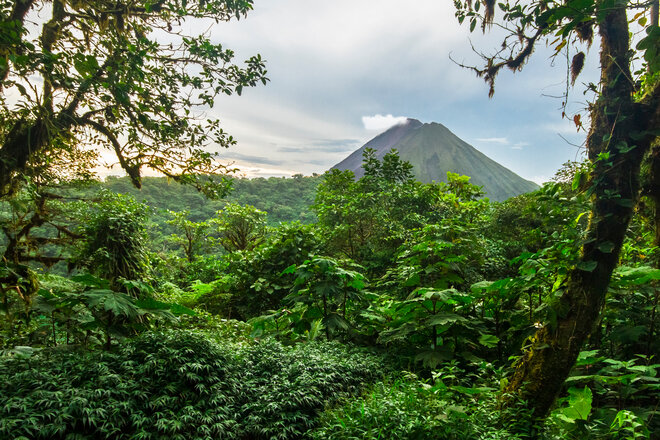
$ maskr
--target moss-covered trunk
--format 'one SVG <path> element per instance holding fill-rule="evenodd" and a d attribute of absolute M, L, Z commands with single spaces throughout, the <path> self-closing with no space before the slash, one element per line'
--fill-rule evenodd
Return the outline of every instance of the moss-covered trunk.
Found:
<path fill-rule="evenodd" d="M 631 78 L 628 26 L 625 9 L 621 7 L 610 12 L 599 25 L 601 41 L 601 92 L 597 100 L 591 107 L 591 126 L 587 142 L 589 158 L 594 166 L 591 176 L 592 208 L 587 234 L 579 264 L 571 270 L 556 308 L 557 322 L 539 329 L 533 338 L 531 347 L 521 356 L 506 391 L 521 396 L 527 401 L 537 418 L 543 418 L 552 406 L 579 353 L 598 321 L 613 270 L 616 266 L 627 228 L 638 198 L 640 164 L 653 136 L 645 134 L 657 110 L 633 101 L 633 84 Z"/>

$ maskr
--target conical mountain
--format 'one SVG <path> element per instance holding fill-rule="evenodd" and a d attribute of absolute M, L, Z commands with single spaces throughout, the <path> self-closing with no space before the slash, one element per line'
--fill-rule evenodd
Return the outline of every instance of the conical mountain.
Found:
<path fill-rule="evenodd" d="M 362 157 L 365 148 L 376 149 L 376 157 L 381 158 L 392 149 L 396 149 L 402 159 L 411 163 L 415 177 L 422 182 L 445 182 L 448 171 L 472 177 L 470 182 L 483 187 L 487 197 L 493 200 L 499 201 L 537 189 L 538 185 L 521 177 L 488 157 L 459 138 L 443 125 L 438 123 L 423 123 L 414 119 L 408 119 L 405 123 L 394 126 L 374 138 L 332 168 L 343 170 L 350 169 L 359 177 L 363 176 Z"/>

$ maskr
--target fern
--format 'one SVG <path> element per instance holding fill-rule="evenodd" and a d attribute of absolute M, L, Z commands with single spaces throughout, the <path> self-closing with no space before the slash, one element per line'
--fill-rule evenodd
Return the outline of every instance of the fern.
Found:
<path fill-rule="evenodd" d="M 121 345 L 117 352 L 80 352 L 42 351 L 28 359 L 8 358 L 0 359 L 0 438 L 60 439 L 71 438 L 155 439 L 202 438 L 235 439 L 299 439 L 317 424 L 317 414 L 329 403 L 362 389 L 363 385 L 381 377 L 384 373 L 382 359 L 358 349 L 335 343 L 314 342 L 289 348 L 269 339 L 253 345 L 241 345 L 213 341 L 207 337 L 187 331 L 172 331 L 163 333 L 148 333 Z"/>

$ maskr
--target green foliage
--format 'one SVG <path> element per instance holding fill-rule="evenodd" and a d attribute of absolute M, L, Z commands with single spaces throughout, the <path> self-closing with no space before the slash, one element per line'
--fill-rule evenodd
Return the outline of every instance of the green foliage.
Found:
<path fill-rule="evenodd" d="M 105 347 L 109 350 L 113 339 L 121 339 L 150 327 L 150 320 L 157 319 L 172 321 L 176 315 L 195 313 L 180 305 L 161 302 L 149 297 L 149 287 L 137 282 L 126 282 L 128 290 L 142 289 L 146 291 L 139 300 L 128 294 L 111 290 L 109 281 L 87 274 L 73 277 L 71 281 L 59 282 L 51 277 L 38 292 L 33 310 L 35 324 L 34 337 L 41 337 L 45 340 L 35 341 L 44 345 L 73 344 L 92 345 L 101 343 L 101 331 L 104 336 Z"/>
<path fill-rule="evenodd" d="M 74 231 L 79 225 L 82 214 L 87 208 L 84 202 L 73 197 L 67 197 L 61 186 L 66 179 L 52 180 L 44 179 L 24 179 L 12 198 L 0 199 L 0 253 L 5 260 L 15 263 L 29 264 L 33 267 L 39 267 L 49 269 L 70 258 L 74 245 L 82 238 Z M 70 186 L 75 183 L 67 182 Z"/>
<path fill-rule="evenodd" d="M 399 298 L 405 298 L 415 289 L 421 286 L 442 289 L 453 287 L 465 286 L 465 279 L 469 277 L 473 278 L 469 270 L 478 267 L 479 261 L 482 257 L 479 248 L 479 237 L 474 234 L 475 228 L 465 229 L 459 227 L 453 228 L 442 225 L 430 225 L 414 232 L 410 240 L 400 247 L 396 256 L 396 264 L 385 275 L 380 281 L 380 285 L 387 288 Z M 470 281 L 477 281 L 481 279 L 474 279 Z"/>
<path fill-rule="evenodd" d="M 60 173 L 62 163 L 72 162 L 88 172 L 101 161 L 96 148 L 90 149 L 84 146 L 103 147 L 115 152 L 119 164 L 136 186 L 140 185 L 141 169 L 147 167 L 185 183 L 191 183 L 211 195 L 221 195 L 227 192 L 226 181 L 207 178 L 208 174 L 228 172 L 228 168 L 215 160 L 215 154 L 203 148 L 213 144 L 224 147 L 234 144 L 235 140 L 223 131 L 218 120 L 199 117 L 198 109 L 212 107 L 219 96 L 240 94 L 244 88 L 267 82 L 265 65 L 259 54 L 248 58 L 242 66 L 233 62 L 234 52 L 211 40 L 203 31 L 189 33 L 185 30 L 198 29 L 197 24 L 206 20 L 224 22 L 244 16 L 253 8 L 250 0 L 213 0 L 200 2 L 176 1 L 135 6 L 132 2 L 118 2 L 109 14 L 105 5 L 97 2 L 57 2 L 46 11 L 43 7 L 50 2 L 38 1 L 16 7 L 11 1 L 0 4 L 0 28 L 7 37 L 0 52 L 0 88 L 15 99 L 0 99 L 0 194 L 6 194 L 9 186 L 23 174 L 37 176 L 56 167 Z M 30 12 L 31 8 L 43 10 L 41 19 L 35 21 Z M 162 44 L 161 38 L 167 38 L 172 45 Z M 36 79 L 38 86 L 28 88 Z"/>
<path fill-rule="evenodd" d="M 582 194 L 575 193 L 564 180 L 572 177 L 574 172 L 571 168 L 558 172 L 557 183 L 547 183 L 539 190 L 533 193 L 525 194 L 495 205 L 493 214 L 489 223 L 489 234 L 492 238 L 502 240 L 506 245 L 506 259 L 512 259 L 526 252 L 535 253 L 548 246 L 561 234 L 569 234 L 570 239 L 577 240 L 580 232 L 585 229 L 588 218 L 584 213 L 589 209 L 587 198 Z"/>
<path fill-rule="evenodd" d="M 32 438 L 64 438 L 64 432 L 95 438 L 102 435 L 132 438 L 185 438 L 190 435 L 224 438 L 478 438 L 609 439 L 649 437 L 660 431 L 657 414 L 658 290 L 657 250 L 650 218 L 633 222 L 599 322 L 543 431 L 530 420 L 525 401 L 504 410 L 496 407 L 495 394 L 506 387 L 511 365 L 539 327 L 553 329 L 566 311 L 558 306 L 572 268 L 593 272 L 595 262 L 579 262 L 588 215 L 578 171 L 571 168 L 536 192 L 496 204 L 490 203 L 468 177 L 449 173 L 446 183 L 425 185 L 412 181 L 409 166 L 393 152 L 380 160 L 367 151 L 364 177 L 356 182 L 351 173 L 334 171 L 324 175 L 315 204 L 319 224 L 274 224 L 258 206 L 210 201 L 177 185 L 166 186 L 164 179 L 147 179 L 140 198 L 180 212 L 150 209 L 127 196 L 104 193 L 90 209 L 74 208 L 50 223 L 84 234 L 80 255 L 94 274 L 68 278 L 37 275 L 39 266 L 8 262 L 0 267 L 0 316 L 2 356 L 0 374 L 28 369 L 38 376 L 17 375 L 12 404 L 0 409 L 14 425 L 0 424 L 0 438 L 9 432 Z M 382 348 L 429 380 L 398 380 L 374 386 L 361 400 L 341 400 L 383 372 L 383 361 L 367 357 L 361 365 L 352 348 L 319 343 L 332 338 Z M 0 210 L 2 224 L 17 230 L 29 222 L 35 210 L 38 191 L 7 201 Z M 291 179 L 235 180 L 236 185 L 281 189 L 284 197 L 299 198 L 318 179 L 298 177 Z M 18 394 L 42 381 L 48 394 L 20 415 L 18 400 L 37 402 L 33 394 Z M 90 405 L 92 388 L 109 397 L 107 407 Z M 34 255 L 51 250 L 37 240 L 22 246 Z M 185 329 L 183 333 L 145 336 L 144 332 L 156 328 Z M 130 193 L 128 179 L 110 178 L 106 184 Z M 224 240 L 229 253 L 212 254 L 216 237 Z M 311 434 L 319 410 L 328 408 L 319 431 Z M 60 362 L 57 379 L 39 372 Z M 269 334 L 284 344 L 305 343 L 288 349 L 268 339 Z M 211 350 L 200 361 L 188 351 Z M 612 253 L 612 243 L 603 242 L 598 251 Z M 82 352 L 106 345 L 110 353 Z M 70 189 L 76 197 L 91 189 Z M 361 266 L 343 258 L 353 254 Z M 36 226 L 33 237 L 46 238 Z M 209 219 L 219 210 L 224 220 Z M 117 387 L 98 386 L 101 379 Z M 73 349 L 77 360 L 65 356 Z"/>
<path fill-rule="evenodd" d="M 308 207 L 313 204 L 316 189 L 321 180 L 321 176 L 303 176 L 297 175 L 291 178 L 245 178 L 227 177 L 231 183 L 231 192 L 222 200 L 209 199 L 188 185 L 183 185 L 163 177 L 144 177 L 140 191 L 133 187 L 129 178 L 109 176 L 104 182 L 97 183 L 89 192 L 97 191 L 101 188 L 106 188 L 112 191 L 130 195 L 153 208 L 152 220 L 162 228 L 164 234 L 168 235 L 175 232 L 166 222 L 169 218 L 166 211 L 182 212 L 189 211 L 191 221 L 197 222 L 210 220 L 228 202 L 243 206 L 249 205 L 268 213 L 267 220 L 269 226 L 275 226 L 281 222 L 290 222 L 299 221 L 305 224 L 315 222 L 315 216 Z"/>
<path fill-rule="evenodd" d="M 272 230 L 263 243 L 251 251 L 236 252 L 227 256 L 223 270 L 224 274 L 212 283 L 213 287 L 209 292 L 202 295 L 198 301 L 199 306 L 213 313 L 221 313 L 226 317 L 233 317 L 247 319 L 264 314 L 266 311 L 279 308 L 282 299 L 288 294 L 293 282 L 290 277 L 282 275 L 283 271 L 292 265 L 301 263 L 320 251 L 320 240 L 314 227 L 295 223 L 283 224 Z"/>
<path fill-rule="evenodd" d="M 347 334 L 355 324 L 354 319 L 360 311 L 364 302 L 365 277 L 357 271 L 361 268 L 327 257 L 314 257 L 298 266 L 292 265 L 283 272 L 296 274 L 291 293 L 284 300 L 284 304 L 293 304 L 292 310 L 287 309 L 269 314 L 254 321 L 257 334 L 263 333 L 269 320 L 275 324 L 274 332 L 277 336 L 285 330 L 280 327 L 280 318 L 286 315 L 294 333 L 307 335 L 307 339 L 315 339 L 321 329 L 325 329 L 325 335 L 327 340 L 340 333 Z"/>
<path fill-rule="evenodd" d="M 217 216 L 213 223 L 219 234 L 219 242 L 227 252 L 233 252 L 253 249 L 263 241 L 266 231 L 266 212 L 261 211 L 252 206 L 248 205 L 243 206 L 232 203 L 227 203 L 222 210 L 218 211 Z"/>
<path fill-rule="evenodd" d="M 317 188 L 322 178 L 315 174 L 311 176 L 303 176 L 298 174 L 288 178 L 281 178 L 273 177 L 269 178 L 233 179 L 233 191 L 227 196 L 228 201 L 242 205 L 251 205 L 268 213 L 268 225 L 274 226 L 281 222 L 292 222 L 299 221 L 304 224 L 314 223 L 316 217 L 309 207 L 313 204 Z"/>
<path fill-rule="evenodd" d="M 330 252 L 352 259 L 366 268 L 368 274 L 375 272 L 382 275 L 382 267 L 386 265 L 399 245 L 404 241 L 409 232 L 431 221 L 435 212 L 433 208 L 433 186 L 413 181 L 410 164 L 400 160 L 397 152 L 393 151 L 385 155 L 381 162 L 376 158 L 373 150 L 367 149 L 364 154 L 364 176 L 355 182 L 353 172 L 333 169 L 325 174 L 317 192 L 314 209 L 318 216 L 318 221 Z"/>
<path fill-rule="evenodd" d="M 321 416 L 321 426 L 314 431 L 311 437 L 315 439 L 390 439 L 394 440 L 451 438 L 446 436 L 446 430 L 443 429 L 447 419 L 463 416 L 463 408 L 452 408 L 447 410 L 439 399 L 415 382 L 395 382 L 391 384 L 378 382 L 362 399 L 350 401 L 338 408 L 327 411 Z"/>
<path fill-rule="evenodd" d="M 610 292 L 607 299 L 607 306 L 603 315 L 603 326 L 609 330 L 603 337 L 603 341 L 609 349 L 609 356 L 625 359 L 629 359 L 640 353 L 645 353 L 649 356 L 660 353 L 660 342 L 655 334 L 658 299 L 657 281 L 660 277 L 660 270 L 646 265 L 639 265 L 635 267 L 621 266 L 615 271 L 610 287 Z"/>
<path fill-rule="evenodd" d="M 610 427 L 611 437 L 618 440 L 632 440 L 645 439 L 650 437 L 650 433 L 643 423 L 639 421 L 639 418 L 633 412 L 625 410 L 621 410 L 617 414 Z"/>
<path fill-rule="evenodd" d="M 213 241 L 208 235 L 212 226 L 207 221 L 195 222 L 189 219 L 190 213 L 188 210 L 180 212 L 169 211 L 169 215 L 173 218 L 167 221 L 168 224 L 174 227 L 176 232 L 169 236 L 169 240 L 181 248 L 185 257 L 189 263 L 193 262 L 198 254 L 212 247 Z"/>
<path fill-rule="evenodd" d="M 255 340 L 251 336 L 253 326 L 243 321 L 223 318 L 198 309 L 194 315 L 187 314 L 179 316 L 172 327 L 175 328 L 194 332 L 203 335 L 209 339 L 222 344 L 229 342 L 233 344 L 245 346 L 253 344 Z"/>
<path fill-rule="evenodd" d="M 186 307 L 193 307 L 196 305 L 198 298 L 206 292 L 198 287 L 204 284 L 199 282 L 191 286 L 190 290 L 183 290 L 176 285 L 170 282 L 163 282 L 154 291 L 152 295 L 154 299 L 168 303 L 172 303 L 179 304 Z"/>
<path fill-rule="evenodd" d="M 448 172 L 447 175 L 447 182 L 441 182 L 439 185 L 440 191 L 447 194 L 454 194 L 458 200 L 463 202 L 476 201 L 485 195 L 483 188 L 470 183 L 470 176 L 460 175 L 456 173 Z"/>
<path fill-rule="evenodd" d="M 579 420 L 583 421 L 588 419 L 591 412 L 593 395 L 590 389 L 585 386 L 584 389 L 570 388 L 567 390 L 569 395 L 566 402 L 566 407 L 562 407 L 559 411 L 559 417 L 563 420 L 572 423 L 574 423 Z"/>
<path fill-rule="evenodd" d="M 139 438 L 178 439 L 186 438 L 269 439 L 297 439 L 315 425 L 317 413 L 325 404 L 359 390 L 364 384 L 377 378 L 383 373 L 382 360 L 363 351 L 335 344 L 307 344 L 289 348 L 267 341 L 251 346 L 237 346 L 226 342 L 218 343 L 188 332 L 149 333 L 121 346 L 117 352 L 43 352 L 28 359 L 0 359 L 0 436 L 12 438 L 23 436 L 35 439 L 93 438 L 110 437 L 118 439 Z"/>
<path fill-rule="evenodd" d="M 85 239 L 78 257 L 79 264 L 87 268 L 94 274 L 100 277 L 109 279 L 113 288 L 117 286 L 120 278 L 128 280 L 140 280 L 145 273 L 147 264 L 146 253 L 146 241 L 145 226 L 147 215 L 147 206 L 136 201 L 131 197 L 113 193 L 106 191 L 101 194 L 99 202 L 93 207 L 83 226 L 83 232 Z"/>
<path fill-rule="evenodd" d="M 388 318 L 388 329 L 380 334 L 379 341 L 383 343 L 403 345 L 406 349 L 416 348 L 415 360 L 421 362 L 427 367 L 433 368 L 459 354 L 471 360 L 479 359 L 475 353 L 478 343 L 488 347 L 493 340 L 496 344 L 498 338 L 485 334 L 486 330 L 481 321 L 473 317 L 469 318 L 462 316 L 466 309 L 472 307 L 475 298 L 452 289 L 438 290 L 421 288 L 414 291 L 406 301 L 392 302 L 388 309 L 383 310 Z"/>
<path fill-rule="evenodd" d="M 321 416 L 321 426 L 312 432 L 312 439 L 381 439 L 406 440 L 411 439 L 486 440 L 523 439 L 512 430 L 501 425 L 501 420 L 517 415 L 521 424 L 527 417 L 523 414 L 503 413 L 497 408 L 496 393 L 497 389 L 490 386 L 481 379 L 457 368 L 453 365 L 449 365 L 434 373 L 434 382 L 430 384 L 426 381 L 419 380 L 414 376 L 389 382 L 378 383 L 359 399 L 348 401 L 339 407 L 327 410 Z M 458 380 L 458 377 L 472 376 L 472 381 Z"/>

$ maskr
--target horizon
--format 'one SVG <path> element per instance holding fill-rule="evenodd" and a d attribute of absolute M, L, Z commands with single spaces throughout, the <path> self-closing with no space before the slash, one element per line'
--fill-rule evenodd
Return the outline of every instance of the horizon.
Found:
<path fill-rule="evenodd" d="M 255 168 L 259 171 L 250 175 L 250 171 L 245 171 L 235 167 L 232 163 L 227 164 L 228 168 L 237 169 L 236 172 L 224 174 L 229 177 L 250 179 L 261 178 L 292 178 L 297 175 L 301 175 L 304 177 L 311 177 L 320 176 L 329 171 L 349 156 L 364 147 L 367 143 L 391 129 L 398 126 L 405 125 L 412 121 L 421 123 L 423 125 L 430 125 L 435 124 L 443 126 L 455 135 L 450 128 L 441 123 L 436 121 L 424 122 L 412 117 L 394 117 L 391 115 L 378 115 L 365 122 L 365 126 L 376 127 L 383 130 L 366 141 L 365 143 L 350 151 L 341 159 L 324 171 L 307 173 L 295 172 L 285 173 L 275 169 L 271 175 L 268 170 L 261 167 L 247 168 L 250 170 Z M 112 166 L 107 166 L 97 167 L 96 171 L 100 181 L 104 181 L 109 177 L 128 177 L 122 168 L 118 168 L 116 164 Z M 150 169 L 146 169 L 141 171 L 143 177 L 167 177 Z M 549 180 L 539 181 L 535 181 L 524 177 L 502 164 L 498 162 L 498 164 L 524 179 L 541 186 Z M 468 143 L 471 146 L 484 154 L 486 154 L 474 146 Z"/>

